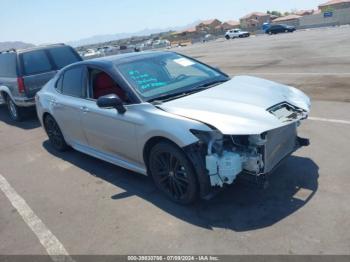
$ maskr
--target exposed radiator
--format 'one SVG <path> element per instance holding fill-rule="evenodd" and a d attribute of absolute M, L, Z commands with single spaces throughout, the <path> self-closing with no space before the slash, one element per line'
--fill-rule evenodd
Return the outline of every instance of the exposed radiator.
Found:
<path fill-rule="evenodd" d="M 268 131 L 266 135 L 267 142 L 265 146 L 264 159 L 265 166 L 264 164 L 264 173 L 268 173 L 284 158 L 295 150 L 297 137 L 297 125 L 298 124 L 294 123 L 283 127 Z"/>

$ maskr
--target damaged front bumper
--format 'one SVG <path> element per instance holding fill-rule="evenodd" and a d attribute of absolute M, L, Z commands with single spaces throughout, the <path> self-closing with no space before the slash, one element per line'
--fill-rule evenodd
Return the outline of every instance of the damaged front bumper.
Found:
<path fill-rule="evenodd" d="M 239 178 L 257 182 L 260 183 L 285 159 L 302 146 L 309 146 L 309 140 L 297 137 L 297 129 L 298 123 L 295 122 L 259 135 L 234 136 L 221 134 L 217 131 L 213 131 L 209 138 L 199 133 L 193 133 L 200 139 L 198 143 L 184 148 L 185 151 L 194 164 L 197 173 L 201 191 L 201 196 L 205 198 L 211 193 L 213 188 L 221 188 L 232 183 Z"/>

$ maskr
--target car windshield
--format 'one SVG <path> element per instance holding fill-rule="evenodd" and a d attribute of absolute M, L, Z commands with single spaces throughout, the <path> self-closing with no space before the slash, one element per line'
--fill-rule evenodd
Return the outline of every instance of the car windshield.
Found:
<path fill-rule="evenodd" d="M 229 78 L 225 75 L 201 63 L 175 53 L 164 53 L 156 56 L 144 56 L 139 59 L 116 65 L 119 71 L 139 94 L 145 101 L 161 100 L 171 98 L 183 94 L 199 91 L 221 82 L 227 81 Z"/>

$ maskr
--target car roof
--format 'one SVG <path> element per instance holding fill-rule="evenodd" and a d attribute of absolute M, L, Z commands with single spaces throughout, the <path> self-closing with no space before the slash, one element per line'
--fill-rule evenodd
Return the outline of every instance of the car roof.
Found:
<path fill-rule="evenodd" d="M 176 52 L 162 51 L 145 51 L 143 52 L 137 52 L 122 54 L 115 55 L 104 57 L 96 58 L 79 62 L 77 63 L 80 64 L 84 64 L 100 66 L 106 66 L 108 67 L 112 65 L 116 65 L 128 62 L 139 60 L 143 58 L 149 58 L 156 57 L 162 55 L 171 53 L 175 53 Z"/>
<path fill-rule="evenodd" d="M 59 43 L 61 44 L 56 44 L 42 45 L 28 48 L 22 49 L 16 49 L 15 52 L 19 53 L 23 53 L 37 50 L 41 50 L 51 48 L 67 46 L 68 45 L 63 44 Z"/>
<path fill-rule="evenodd" d="M 37 50 L 42 50 L 51 48 L 62 47 L 70 47 L 64 44 L 58 43 L 60 44 L 55 44 L 43 45 L 26 48 L 20 49 L 11 48 L 13 49 L 4 50 L 0 51 L 0 55 L 6 54 L 10 54 L 15 56 L 18 54 L 20 54 Z"/>

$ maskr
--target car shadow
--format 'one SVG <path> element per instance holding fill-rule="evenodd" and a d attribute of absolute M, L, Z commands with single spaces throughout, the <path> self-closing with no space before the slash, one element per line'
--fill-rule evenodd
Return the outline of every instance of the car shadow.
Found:
<path fill-rule="evenodd" d="M 36 113 L 35 108 L 31 108 L 26 111 L 28 112 L 25 112 L 24 118 L 22 122 L 18 122 L 14 121 L 10 118 L 8 114 L 7 107 L 5 104 L 1 104 L 3 105 L 0 105 L 0 122 L 3 122 L 9 125 L 24 129 L 26 130 L 38 128 L 40 125 L 40 123 L 37 117 Z"/>
<path fill-rule="evenodd" d="M 231 229 L 238 232 L 254 230 L 270 226 L 289 216 L 308 203 L 318 190 L 318 166 L 309 158 L 294 156 L 289 157 L 269 178 L 270 186 L 266 189 L 260 189 L 254 186 L 244 185 L 237 183 L 228 187 L 211 200 L 200 200 L 190 206 L 183 206 L 173 203 L 160 193 L 148 177 L 134 173 L 86 155 L 73 150 L 62 153 L 56 152 L 50 145 L 46 140 L 42 146 L 50 153 L 60 158 L 113 185 L 125 191 L 111 196 L 115 201 L 133 196 L 137 196 L 149 202 L 168 213 L 188 223 L 208 229 L 219 228 Z"/>

